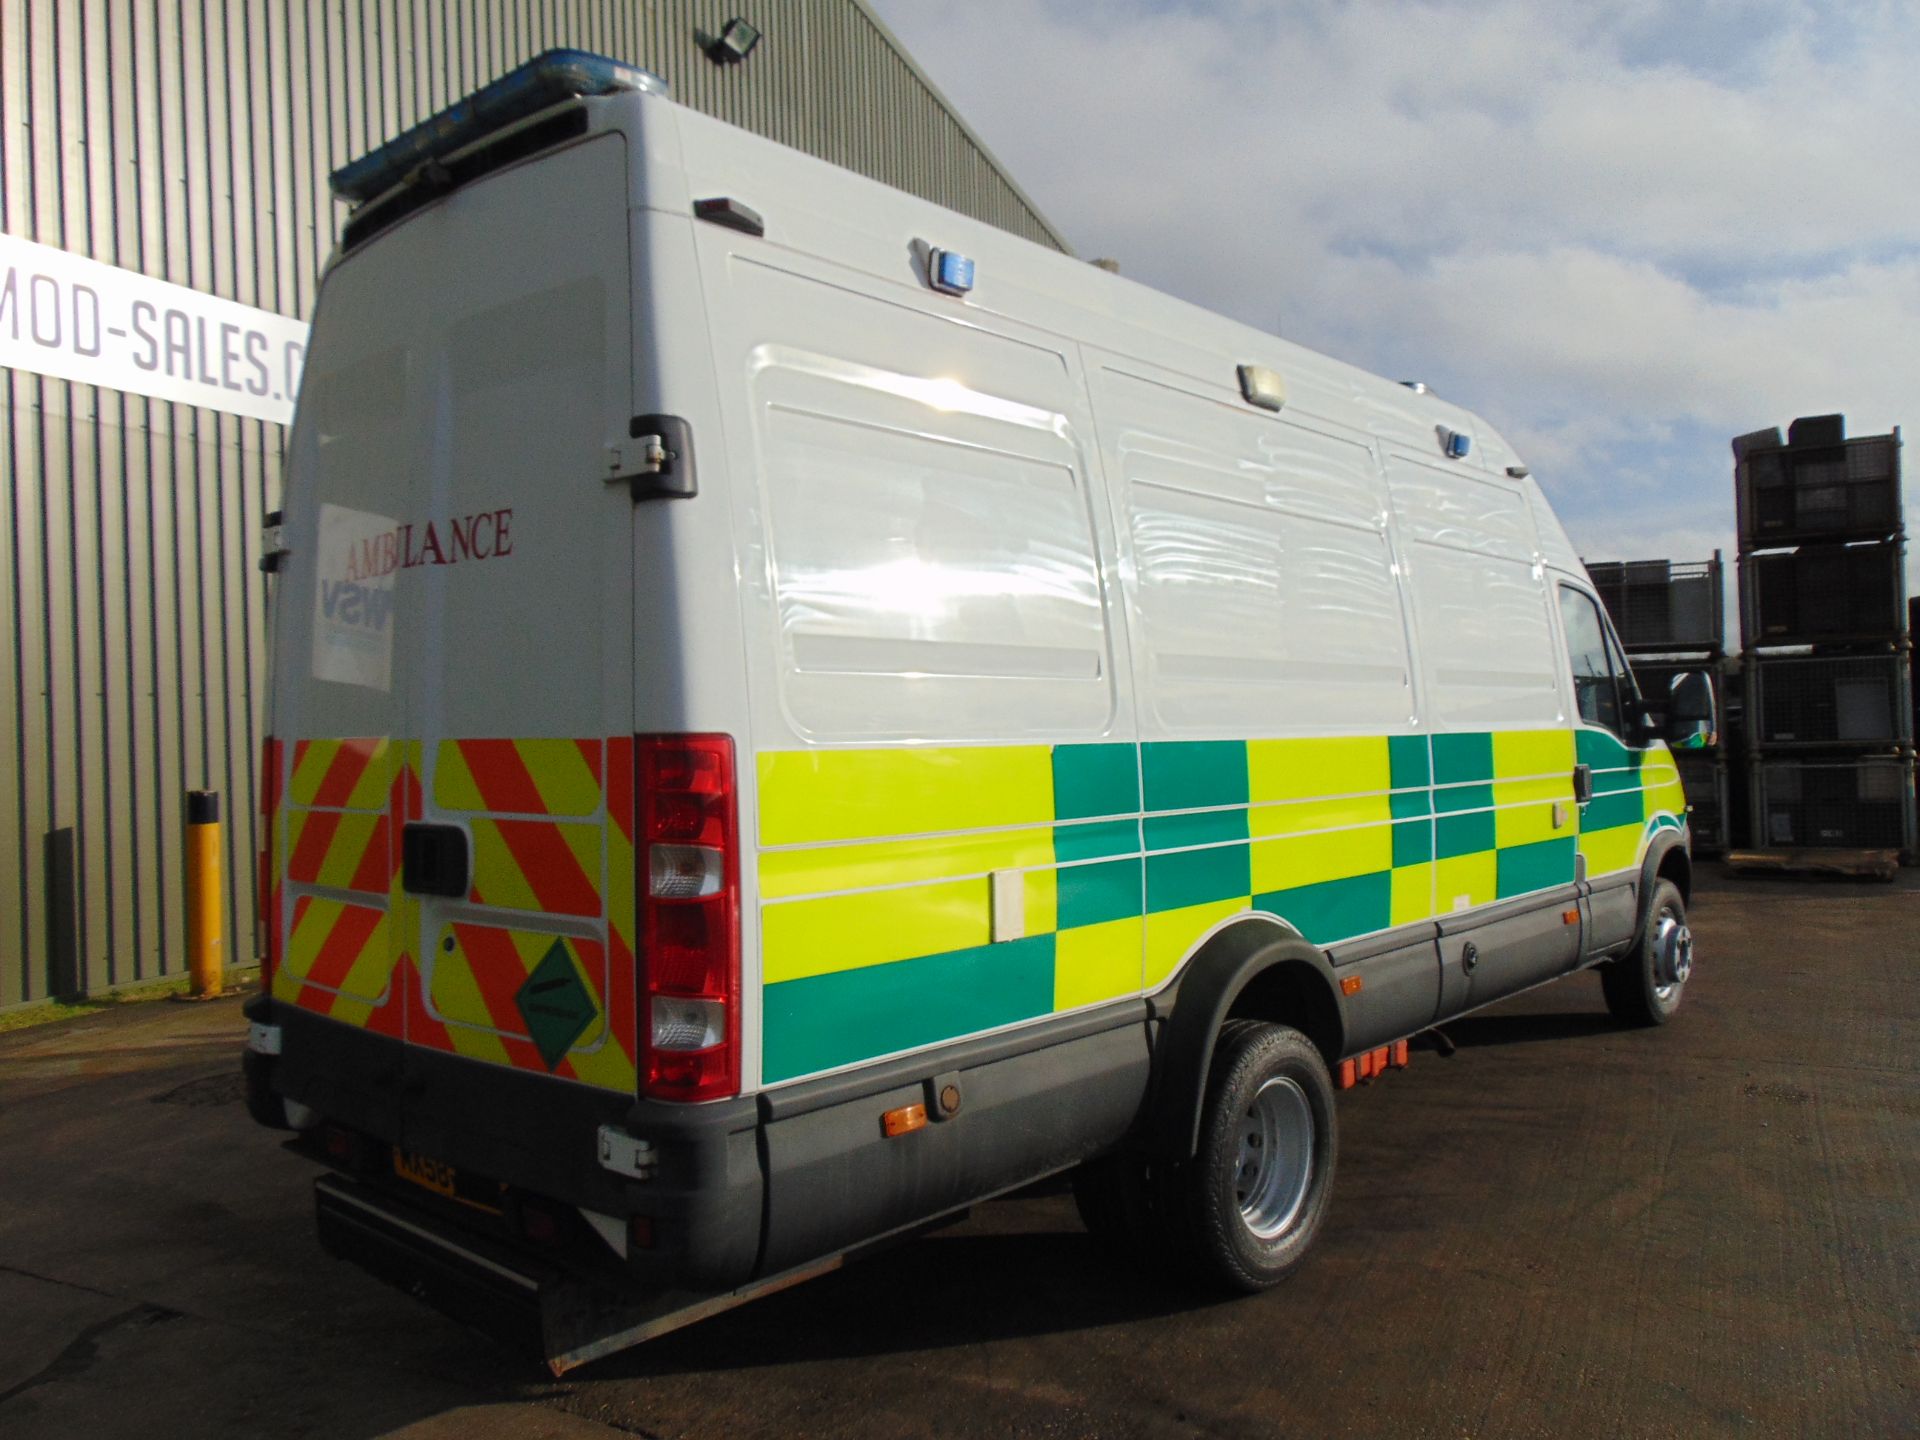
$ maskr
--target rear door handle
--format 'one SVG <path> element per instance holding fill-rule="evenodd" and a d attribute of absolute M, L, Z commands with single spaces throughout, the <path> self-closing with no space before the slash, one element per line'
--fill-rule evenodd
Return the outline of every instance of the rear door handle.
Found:
<path fill-rule="evenodd" d="M 1577 764 L 1573 771 L 1573 791 L 1575 803 L 1586 804 L 1593 799 L 1593 787 L 1591 767 L 1585 764 Z"/>
<path fill-rule="evenodd" d="M 466 832 L 458 826 L 415 822 L 404 825 L 402 834 L 403 890 L 414 894 L 463 899 L 469 888 L 469 849 Z"/>

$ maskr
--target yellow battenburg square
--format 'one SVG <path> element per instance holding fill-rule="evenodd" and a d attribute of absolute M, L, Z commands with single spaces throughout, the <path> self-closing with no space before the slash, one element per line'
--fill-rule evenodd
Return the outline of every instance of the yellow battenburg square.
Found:
<path fill-rule="evenodd" d="M 1055 981 L 1053 1009 L 1061 1011 L 1138 993 L 1141 987 L 1144 925 L 1139 916 L 1059 932 L 1055 938 Z"/>
<path fill-rule="evenodd" d="M 1252 897 L 1239 897 L 1209 903 L 1150 913 L 1146 917 L 1146 930 L 1144 987 L 1150 991 L 1165 981 L 1205 933 L 1224 920 L 1250 909 Z"/>
<path fill-rule="evenodd" d="M 1258 840 L 1251 845 L 1251 885 L 1256 894 L 1389 870 L 1393 860 L 1392 831 L 1385 823 L 1352 829 Z"/>
<path fill-rule="evenodd" d="M 1046 746 L 761 752 L 757 757 L 760 841 L 764 846 L 861 839 L 1049 823 L 1053 818 L 1052 756 Z"/>
<path fill-rule="evenodd" d="M 761 912 L 764 983 L 769 984 L 980 946 L 991 939 L 991 889 L 987 877 L 966 880 L 820 897 L 765 905 Z"/>
<path fill-rule="evenodd" d="M 1497 846 L 1504 848 L 1571 836 L 1573 832 L 1573 812 L 1571 774 L 1565 776 L 1512 781 L 1496 781 L 1493 787 Z M 1559 825 L 1554 824 L 1554 804 L 1562 803 L 1562 819 Z"/>
<path fill-rule="evenodd" d="M 1575 765 L 1575 741 L 1571 729 L 1550 729 L 1495 732 L 1492 737 L 1495 779 L 1511 779 L 1563 775 L 1570 778 Z"/>
<path fill-rule="evenodd" d="M 1431 861 L 1394 868 L 1391 876 L 1390 925 L 1413 923 L 1431 918 L 1434 913 L 1434 865 Z"/>
<path fill-rule="evenodd" d="M 866 887 L 952 879 L 985 874 L 997 870 L 1052 866 L 1054 859 L 1052 827 L 1038 826 L 1028 829 L 760 852 L 758 868 L 762 898 L 779 899 Z"/>
<path fill-rule="evenodd" d="M 1497 896 L 1497 852 L 1489 850 L 1434 861 L 1436 887 L 1435 910 L 1442 915 L 1472 906 L 1491 903 Z"/>
<path fill-rule="evenodd" d="M 1246 743 L 1250 800 L 1256 803 L 1388 790 L 1391 784 L 1389 749 L 1386 737 L 1345 736 L 1339 737 L 1254 740 Z"/>
<path fill-rule="evenodd" d="M 1639 825 L 1628 825 L 1582 834 L 1579 841 L 1580 853 L 1587 859 L 1587 874 L 1590 878 L 1631 868 L 1638 859 L 1643 827 Z"/>

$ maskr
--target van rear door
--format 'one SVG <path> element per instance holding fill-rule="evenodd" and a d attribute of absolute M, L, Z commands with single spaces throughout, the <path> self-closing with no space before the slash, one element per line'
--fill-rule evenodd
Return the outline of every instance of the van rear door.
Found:
<path fill-rule="evenodd" d="M 609 445 L 625 438 L 633 400 L 626 141 L 608 133 L 473 181 L 342 259 L 325 280 L 293 450 L 286 526 L 295 554 L 283 573 L 276 660 L 276 728 L 289 740 L 279 1000 L 400 1041 L 402 1061 L 387 1083 L 405 1099 L 377 1128 L 409 1148 L 483 1169 L 508 1120 L 474 1103 L 440 1057 L 631 1094 L 634 1089 L 631 815 L 633 512 L 628 488 L 606 483 Z M 363 763 L 354 786 L 320 763 L 329 749 Z M 288 1054 L 290 1070 L 311 1072 L 324 1063 Z"/>

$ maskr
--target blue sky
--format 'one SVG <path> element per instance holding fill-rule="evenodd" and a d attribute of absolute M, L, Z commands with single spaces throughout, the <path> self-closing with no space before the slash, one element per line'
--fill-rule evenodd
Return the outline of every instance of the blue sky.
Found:
<path fill-rule="evenodd" d="M 1587 558 L 1698 558 L 1735 545 L 1729 438 L 1804 414 L 1845 411 L 1853 435 L 1920 423 L 1920 4 L 1506 0 L 1385 3 L 1381 0 L 1160 0 L 875 0 L 880 14 L 1081 256 L 1114 256 L 1131 277 L 1395 378 L 1416 378 L 1492 420 L 1530 461 Z M 1920 516 L 1920 478 L 1908 483 L 1910 522 Z"/>

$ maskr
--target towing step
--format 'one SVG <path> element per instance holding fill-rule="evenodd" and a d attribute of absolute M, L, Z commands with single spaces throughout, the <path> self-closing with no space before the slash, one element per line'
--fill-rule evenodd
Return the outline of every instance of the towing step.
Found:
<path fill-rule="evenodd" d="M 331 1255 L 357 1264 L 456 1319 L 519 1351 L 536 1350 L 555 1375 L 839 1267 L 846 1257 L 836 1256 L 730 1292 L 648 1291 L 584 1279 L 458 1229 L 374 1189 L 334 1174 L 315 1181 L 316 1221 L 321 1244 Z"/>

